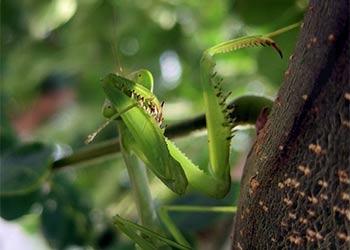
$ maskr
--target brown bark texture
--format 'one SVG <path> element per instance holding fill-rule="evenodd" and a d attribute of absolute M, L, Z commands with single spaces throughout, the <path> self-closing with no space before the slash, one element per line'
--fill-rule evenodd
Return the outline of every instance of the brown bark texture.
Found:
<path fill-rule="evenodd" d="M 350 98 L 349 67 L 349 0 L 326 1 L 311 0 L 305 14 L 298 40 L 283 82 L 267 122 L 261 131 L 247 159 L 241 183 L 240 199 L 233 232 L 232 249 L 350 249 L 350 164 L 349 160 L 350 116 L 349 102 Z"/>

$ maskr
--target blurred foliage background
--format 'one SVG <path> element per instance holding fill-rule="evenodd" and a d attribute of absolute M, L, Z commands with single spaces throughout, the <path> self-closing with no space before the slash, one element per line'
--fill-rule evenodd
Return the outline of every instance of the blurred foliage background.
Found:
<path fill-rule="evenodd" d="M 113 228 L 111 217 L 117 213 L 129 218 L 136 218 L 126 171 L 118 155 L 83 164 L 79 167 L 65 168 L 52 172 L 47 166 L 36 162 L 52 162 L 85 147 L 84 142 L 87 136 L 104 122 L 101 112 L 104 96 L 98 80 L 109 72 L 129 73 L 140 68 L 151 69 L 155 79 L 155 92 L 160 100 L 165 100 L 165 123 L 171 124 L 203 112 L 202 94 L 199 79 L 199 61 L 203 50 L 220 42 L 242 36 L 268 33 L 301 20 L 307 4 L 307 0 L 222 0 L 218 1 L 202 0 L 183 1 L 179 0 L 35 0 L 1 1 L 1 151 L 2 157 L 1 176 L 1 217 L 19 223 L 29 234 L 43 236 L 47 242 L 45 248 L 64 249 L 74 246 L 83 249 L 128 249 L 134 245 Z M 274 38 L 281 48 L 285 57 L 281 60 L 272 49 L 252 48 L 217 57 L 217 70 L 223 77 L 223 88 L 233 90 L 231 98 L 248 93 L 272 96 L 276 94 L 288 64 L 288 59 L 294 47 L 299 30 L 294 30 Z M 238 194 L 239 173 L 255 132 L 249 129 L 238 132 L 232 142 L 233 191 L 222 201 L 211 200 L 192 192 L 187 196 L 179 197 L 172 194 L 155 179 L 152 183 L 153 194 L 159 205 L 166 203 L 180 204 L 230 205 L 234 204 Z M 203 242 L 214 249 L 227 248 L 232 216 L 212 215 L 198 218 L 192 214 L 185 218 L 175 217 L 178 224 L 200 249 Z M 176 141 L 197 163 L 208 164 L 207 151 L 199 145 L 206 145 L 206 139 L 201 132 Z M 17 189 L 24 179 L 14 180 L 15 173 L 8 174 L 3 168 L 16 169 L 20 161 L 33 171 L 41 173 L 30 188 Z M 94 139 L 94 143 L 117 137 L 116 126 L 110 126 Z M 209 229 L 221 228 L 216 238 L 207 236 L 216 234 Z"/>

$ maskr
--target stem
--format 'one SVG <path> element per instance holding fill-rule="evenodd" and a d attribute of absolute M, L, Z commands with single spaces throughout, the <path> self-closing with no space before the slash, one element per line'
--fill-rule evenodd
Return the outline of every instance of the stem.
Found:
<path fill-rule="evenodd" d="M 100 143 L 87 146 L 84 147 L 73 154 L 69 156 L 65 157 L 54 162 L 52 167 L 54 170 L 69 166 L 75 166 L 93 160 L 97 159 L 101 157 L 115 154 L 116 152 L 120 152 L 120 145 L 119 138 L 115 139 L 113 139 L 105 141 Z"/>

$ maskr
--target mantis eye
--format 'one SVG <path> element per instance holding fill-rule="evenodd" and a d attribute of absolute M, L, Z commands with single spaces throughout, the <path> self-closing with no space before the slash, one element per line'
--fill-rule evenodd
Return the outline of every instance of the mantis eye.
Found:
<path fill-rule="evenodd" d="M 116 109 L 114 107 L 111 102 L 107 99 L 106 99 L 102 109 L 102 113 L 104 117 L 109 118 L 113 116 L 113 115 L 117 113 Z"/>
<path fill-rule="evenodd" d="M 138 70 L 129 74 L 128 78 L 131 80 L 135 81 L 148 89 L 152 92 L 153 92 L 153 77 L 150 71 L 143 69 L 139 69 L 141 70 Z"/>

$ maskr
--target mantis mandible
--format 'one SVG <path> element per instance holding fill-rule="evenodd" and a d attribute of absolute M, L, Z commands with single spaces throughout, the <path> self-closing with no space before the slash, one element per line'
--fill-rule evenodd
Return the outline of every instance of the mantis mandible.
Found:
<path fill-rule="evenodd" d="M 216 72 L 213 57 L 218 54 L 230 52 L 239 49 L 252 46 L 265 45 L 272 46 L 282 58 L 282 52 L 277 45 L 270 37 L 279 34 L 296 27 L 297 23 L 264 36 L 248 36 L 221 43 L 206 50 L 203 54 L 200 63 L 201 80 L 205 110 L 210 162 L 207 166 L 199 167 L 192 163 L 190 159 L 184 155 L 174 143 L 164 136 L 164 129 L 162 125 L 163 116 L 162 111 L 163 105 L 153 93 L 153 78 L 150 72 L 143 69 L 134 72 L 125 77 L 117 74 L 109 74 L 100 81 L 107 98 L 103 107 L 103 115 L 109 119 L 107 123 L 112 120 L 116 120 L 118 124 L 123 156 L 126 163 L 137 200 L 142 200 L 137 204 L 143 227 L 116 216 L 115 223 L 143 249 L 160 249 L 154 239 L 157 238 L 169 245 L 182 249 L 190 249 L 188 243 L 176 229 L 169 230 L 180 244 L 168 240 L 161 235 L 157 219 L 153 206 L 149 204 L 151 199 L 147 187 L 147 179 L 144 168 L 139 165 L 138 158 L 169 188 L 177 194 L 185 194 L 188 184 L 207 195 L 216 198 L 222 198 L 229 192 L 231 183 L 229 159 L 231 138 L 233 137 L 233 129 L 238 122 L 231 115 L 233 110 L 227 107 L 226 100 L 230 93 L 223 93 L 220 85 L 221 81 Z M 142 232 L 142 235 L 136 234 L 135 230 Z M 93 136 L 87 140 L 93 140 Z"/>

